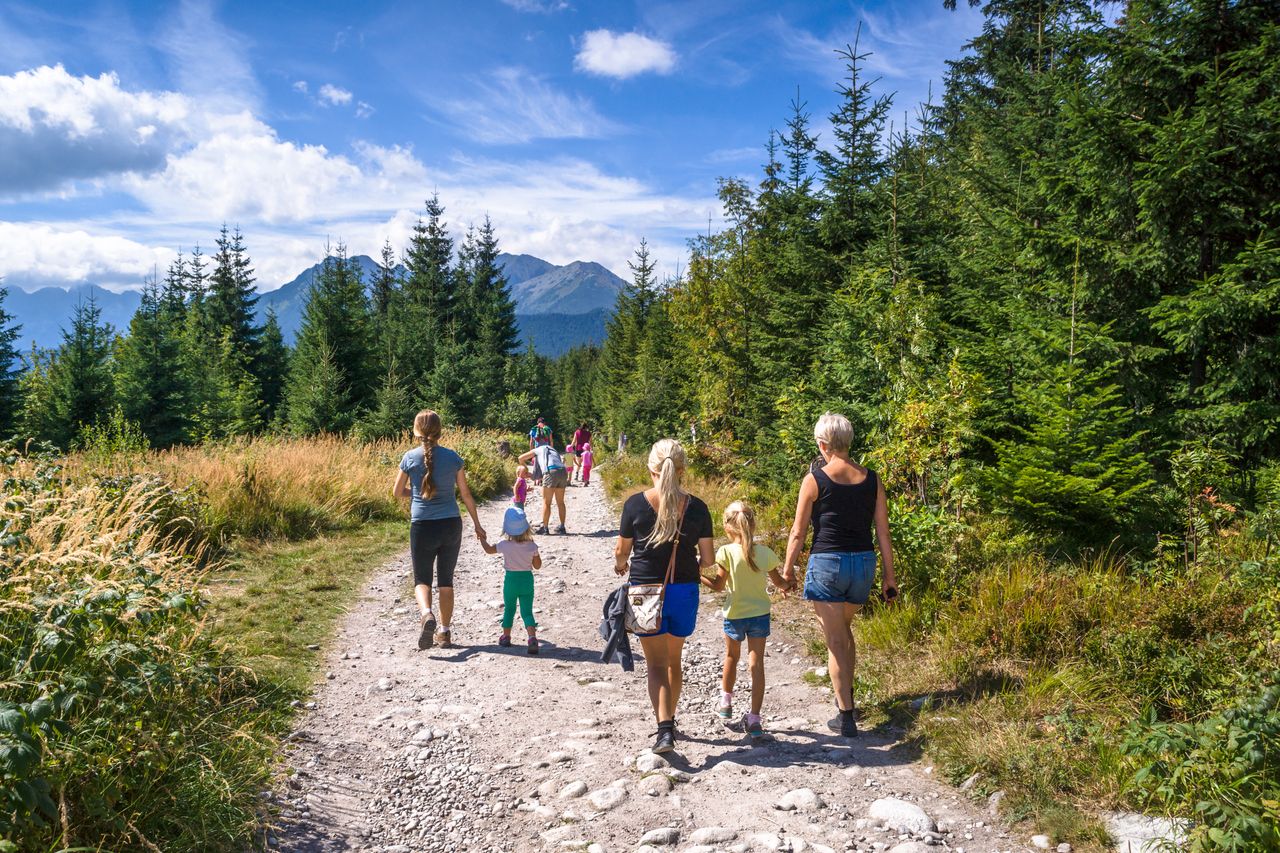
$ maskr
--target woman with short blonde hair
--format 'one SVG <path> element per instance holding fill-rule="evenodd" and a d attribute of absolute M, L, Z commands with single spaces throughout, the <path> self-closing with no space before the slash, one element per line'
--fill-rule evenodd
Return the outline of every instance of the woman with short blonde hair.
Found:
<path fill-rule="evenodd" d="M 683 447 L 675 439 L 664 439 L 654 444 L 647 460 L 653 487 L 630 496 L 624 504 L 615 554 L 615 570 L 618 575 L 629 574 L 630 585 L 663 584 L 670 566 L 675 574 L 664 592 L 660 623 L 656 632 L 639 635 L 647 670 L 648 691 L 658 725 L 653 751 L 658 754 L 674 750 L 675 712 L 682 687 L 682 652 L 685 639 L 692 634 L 696 622 L 702 569 L 714 565 L 712 519 L 705 502 L 683 490 L 682 481 L 687 462 Z"/>
<path fill-rule="evenodd" d="M 804 584 L 803 598 L 812 602 L 828 648 L 828 667 L 840 714 L 838 728 L 847 738 L 858 735 L 852 689 L 856 652 L 851 626 L 852 619 L 869 598 L 876 572 L 876 545 L 883 566 L 882 587 L 885 600 L 892 601 L 897 595 L 885 491 L 875 472 L 849 460 L 849 450 L 852 440 L 852 426 L 845 416 L 828 412 L 818 419 L 813 433 L 824 464 L 815 464 L 802 480 L 782 573 L 787 583 L 794 583 L 795 566 L 812 524 L 813 538 Z"/>

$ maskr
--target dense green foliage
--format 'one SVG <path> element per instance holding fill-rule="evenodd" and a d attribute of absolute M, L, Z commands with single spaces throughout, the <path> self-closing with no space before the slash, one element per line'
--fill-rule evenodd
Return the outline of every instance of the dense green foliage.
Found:
<path fill-rule="evenodd" d="M 642 244 L 600 353 L 576 352 L 572 396 L 557 385 L 559 405 L 631 438 L 635 448 L 669 434 L 689 441 L 707 487 L 727 491 L 714 475 L 731 475 L 778 532 L 814 450 L 811 427 L 824 410 L 844 411 L 855 424 L 854 455 L 878 470 L 887 483 L 904 605 L 860 624 L 867 655 L 858 690 L 893 715 L 914 695 L 933 694 L 944 708 L 908 720 L 956 781 L 978 774 L 978 791 L 1006 790 L 1012 817 L 1030 817 L 1058 838 L 1104 841 L 1104 832 L 1077 802 L 1159 807 L 1197 820 L 1196 844 L 1229 849 L 1265 849 L 1275 844 L 1275 678 L 1280 619 L 1275 603 L 1280 419 L 1280 9 L 1274 2 L 1138 2 L 1110 5 L 991 0 L 983 31 L 951 65 L 944 93 L 907 128 L 893 127 L 856 46 L 849 48 L 830 139 L 817 139 L 804 102 L 797 99 L 764 150 L 759 180 L 722 179 L 723 227 L 694 239 L 687 276 L 658 284 Z M 909 646 L 918 665 L 903 668 L 900 655 Z"/>

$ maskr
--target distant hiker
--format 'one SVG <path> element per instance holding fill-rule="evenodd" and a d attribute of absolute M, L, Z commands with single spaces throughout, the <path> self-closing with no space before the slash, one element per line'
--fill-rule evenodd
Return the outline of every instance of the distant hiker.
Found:
<path fill-rule="evenodd" d="M 788 584 L 777 571 L 780 561 L 776 553 L 763 544 L 755 543 L 756 517 L 751 507 L 742 501 L 733 501 L 723 512 L 722 523 L 730 542 L 716 552 L 717 575 L 703 580 L 712 590 L 719 591 L 728 588 L 725 604 L 723 629 L 726 641 L 726 652 L 722 673 L 721 692 L 717 713 L 722 722 L 728 723 L 733 717 L 733 690 L 743 641 L 747 644 L 751 677 L 751 709 L 742 719 L 742 728 L 753 740 L 763 736 L 761 711 L 764 695 L 766 641 L 771 632 L 771 604 L 765 580 L 770 578 L 778 588 L 788 588 Z"/>
<path fill-rule="evenodd" d="M 572 443 L 578 453 L 581 453 L 584 447 L 590 443 L 592 438 L 592 433 L 586 421 L 583 421 L 574 433 L 572 439 Z"/>
<path fill-rule="evenodd" d="M 417 648 L 426 649 L 437 643 L 446 648 L 451 647 L 451 618 L 454 607 L 453 576 L 461 547 L 462 523 L 455 493 L 460 496 L 473 523 L 475 535 L 483 542 L 486 534 L 479 521 L 475 502 L 467 484 L 463 460 L 456 452 L 438 444 L 442 430 L 440 415 L 433 411 L 423 409 L 414 418 L 413 434 L 423 444 L 403 455 L 393 489 L 395 497 L 408 497 L 411 501 L 410 542 L 416 597 L 421 615 Z M 432 585 L 438 586 L 440 617 L 438 624 L 432 608 Z"/>
<path fill-rule="evenodd" d="M 554 437 L 552 429 L 547 425 L 543 417 L 539 417 L 534 428 L 529 431 L 529 448 L 533 449 L 537 447 L 549 445 L 554 446 Z"/>
<path fill-rule="evenodd" d="M 633 589 L 639 585 L 665 585 L 656 632 L 639 634 L 647 671 L 648 691 L 658 725 L 653 751 L 660 754 L 674 750 L 675 714 L 682 686 L 682 653 L 685 640 L 694 630 L 699 599 L 700 569 L 714 565 L 712 519 L 706 503 L 682 490 L 681 481 L 686 465 L 686 455 L 678 440 L 663 439 L 653 445 L 647 461 L 654 486 L 627 499 L 622 511 L 619 537 L 615 551 L 615 570 L 618 575 L 630 573 L 629 582 Z"/>
<path fill-rule="evenodd" d="M 559 517 L 559 524 L 556 529 L 556 534 L 565 534 L 566 511 L 565 500 L 565 489 L 567 485 L 567 471 L 562 457 L 552 445 L 541 445 L 520 456 L 519 460 L 523 465 L 535 460 L 542 473 L 543 505 L 542 522 L 536 532 L 541 536 L 550 533 L 548 526 L 553 500 L 557 506 Z"/>
<path fill-rule="evenodd" d="M 504 567 L 502 631 L 497 644 L 503 648 L 511 646 L 511 636 L 517 605 L 528 636 L 527 651 L 531 656 L 539 653 L 539 644 L 536 634 L 537 624 L 533 610 L 534 582 L 533 570 L 541 568 L 542 562 L 538 548 L 532 537 L 527 519 L 522 510 L 512 507 L 507 509 L 503 521 L 503 533 L 506 539 L 492 546 L 483 537 L 480 544 L 487 554 L 502 554 Z"/>
<path fill-rule="evenodd" d="M 567 485 L 572 485 L 575 473 L 578 466 L 578 459 L 576 449 L 573 445 L 567 445 L 562 458 L 566 468 L 567 474 Z"/>
<path fill-rule="evenodd" d="M 814 469 L 802 479 L 794 522 L 790 534 L 782 575 L 788 583 L 794 583 L 796 563 L 812 522 L 813 538 L 802 597 L 812 602 L 827 643 L 829 671 L 840 716 L 839 731 L 848 738 L 858 734 L 852 688 L 856 653 L 851 627 L 852 619 L 869 598 L 876 572 L 876 557 L 872 535 L 873 526 L 883 566 L 882 588 L 885 601 L 893 601 L 897 595 L 885 491 L 875 472 L 850 461 L 848 454 L 852 438 L 852 425 L 844 415 L 826 413 L 815 424 L 814 437 L 826 465 Z"/>
<path fill-rule="evenodd" d="M 521 464 L 516 467 L 516 477 L 513 487 L 513 505 L 522 511 L 524 510 L 526 501 L 529 484 L 529 468 L 525 465 Z"/>
<path fill-rule="evenodd" d="M 620 454 L 626 451 L 628 444 L 628 438 L 626 433 L 620 433 L 618 441 L 618 453 Z"/>
<path fill-rule="evenodd" d="M 582 452 L 580 458 L 580 463 L 582 484 L 585 486 L 589 485 L 590 477 L 590 473 L 594 463 L 594 458 L 590 443 L 587 443 L 582 446 Z"/>

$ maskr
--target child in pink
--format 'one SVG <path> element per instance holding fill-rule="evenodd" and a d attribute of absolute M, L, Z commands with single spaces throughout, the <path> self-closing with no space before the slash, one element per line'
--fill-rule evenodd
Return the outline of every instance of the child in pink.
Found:
<path fill-rule="evenodd" d="M 589 485 L 590 472 L 593 465 L 593 455 L 590 443 L 586 443 L 582 448 L 580 456 L 581 478 L 584 486 Z"/>
<path fill-rule="evenodd" d="M 528 483 L 529 469 L 523 465 L 517 466 L 516 479 L 513 485 L 513 505 L 522 510 L 524 509 L 528 490 Z"/>

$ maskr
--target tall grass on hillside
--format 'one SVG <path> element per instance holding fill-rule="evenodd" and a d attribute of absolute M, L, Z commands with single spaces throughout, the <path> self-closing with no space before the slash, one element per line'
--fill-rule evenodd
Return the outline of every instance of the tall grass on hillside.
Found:
<path fill-rule="evenodd" d="M 308 438 L 261 437 L 154 451 L 102 454 L 91 449 L 68 460 L 68 474 L 74 479 L 107 476 L 159 476 L 178 489 L 199 495 L 201 508 L 192 522 L 200 534 L 217 548 L 236 536 L 258 539 L 305 539 L 322 532 L 348 528 L 370 520 L 399 518 L 404 511 L 390 494 L 391 481 L 402 453 L 413 446 L 411 438 L 360 443 L 334 436 Z M 500 491 L 508 476 L 493 449 L 501 434 L 478 430 L 448 430 L 440 442 L 458 451 L 466 459 L 469 484 L 479 500 Z"/>
<path fill-rule="evenodd" d="M 8 447 L 3 452 L 5 494 L 0 516 L 0 831 L 0 850 L 39 851 L 68 848 L 191 851 L 238 849 L 258 822 L 256 793 L 268 782 L 272 746 L 273 696 L 265 686 L 216 647 L 203 628 L 203 605 L 191 554 L 199 547 L 176 539 L 165 510 L 174 500 L 170 489 L 157 479 L 140 479 L 122 490 L 112 481 L 69 483 L 51 459 L 27 458 Z"/>

